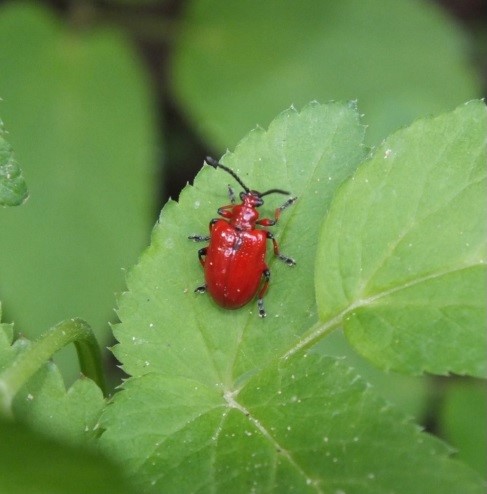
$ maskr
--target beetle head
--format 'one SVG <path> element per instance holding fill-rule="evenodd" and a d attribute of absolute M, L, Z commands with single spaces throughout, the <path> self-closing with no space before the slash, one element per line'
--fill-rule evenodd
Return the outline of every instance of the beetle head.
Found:
<path fill-rule="evenodd" d="M 259 192 L 254 190 L 249 190 L 248 192 L 244 191 L 240 192 L 239 196 L 242 202 L 247 204 L 248 205 L 253 207 L 257 207 L 262 206 L 264 202 Z"/>

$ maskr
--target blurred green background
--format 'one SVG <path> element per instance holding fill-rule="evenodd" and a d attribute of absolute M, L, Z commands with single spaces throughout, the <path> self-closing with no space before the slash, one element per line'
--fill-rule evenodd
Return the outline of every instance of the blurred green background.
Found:
<path fill-rule="evenodd" d="M 0 209 L 0 293 L 5 321 L 14 321 L 17 330 L 32 339 L 62 319 L 78 316 L 92 324 L 103 347 L 112 343 L 109 322 L 115 322 L 116 294 L 124 289 L 124 271 L 134 264 L 150 237 L 150 231 L 166 198 L 177 197 L 184 184 L 195 176 L 206 154 L 220 156 L 256 125 L 266 127 L 276 114 L 294 104 L 298 109 L 310 101 L 356 100 L 368 128 L 367 144 L 374 147 L 385 135 L 417 118 L 450 110 L 462 102 L 485 95 L 487 74 L 487 9 L 485 0 L 340 0 L 277 0 L 233 2 L 222 0 L 144 0 L 0 2 L 0 114 L 27 181 L 31 198 L 22 207 Z M 339 334 L 327 343 L 326 351 L 348 355 L 354 365 L 386 395 L 431 430 L 449 439 L 478 470 L 485 464 L 485 411 L 485 393 L 478 381 L 391 377 L 375 371 L 351 352 Z M 66 349 L 56 358 L 70 384 L 79 369 L 73 349 Z M 114 363 L 106 351 L 107 369 L 114 369 Z M 465 403 L 474 420 L 465 421 Z"/>

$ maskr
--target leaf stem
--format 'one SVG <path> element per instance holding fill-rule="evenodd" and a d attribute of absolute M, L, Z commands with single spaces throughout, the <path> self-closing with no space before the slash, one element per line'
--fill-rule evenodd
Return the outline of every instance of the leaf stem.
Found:
<path fill-rule="evenodd" d="M 79 318 L 75 318 L 59 323 L 50 329 L 24 351 L 20 353 L 11 365 L 0 374 L 0 414 L 12 417 L 12 402 L 16 394 L 29 379 L 59 350 L 70 343 L 74 343 L 77 351 L 81 372 L 86 376 L 92 379 L 102 390 L 105 395 L 105 385 L 101 362 L 101 356 L 98 344 L 91 328 L 86 322 Z"/>
<path fill-rule="evenodd" d="M 299 351 L 310 347 L 317 343 L 317 341 L 326 335 L 332 332 L 340 326 L 345 315 L 349 309 L 348 307 L 346 310 L 324 323 L 318 321 L 298 342 L 280 357 L 281 359 L 286 360 Z"/>

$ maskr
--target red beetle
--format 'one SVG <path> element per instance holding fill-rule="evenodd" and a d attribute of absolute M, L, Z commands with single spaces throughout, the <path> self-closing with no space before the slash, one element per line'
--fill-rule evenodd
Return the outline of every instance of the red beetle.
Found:
<path fill-rule="evenodd" d="M 262 193 L 248 188 L 234 171 L 208 156 L 205 161 L 215 168 L 221 168 L 234 177 L 244 190 L 240 194 L 241 204 L 236 204 L 235 196 L 232 188 L 228 186 L 231 203 L 218 209 L 218 214 L 224 218 L 214 218 L 209 223 L 210 236 L 192 235 L 187 238 L 196 241 L 209 241 L 209 245 L 198 251 L 199 260 L 204 269 L 205 284 L 196 288 L 195 292 L 201 293 L 208 291 L 217 304 L 228 309 L 237 309 L 245 305 L 256 296 L 260 318 L 266 316 L 263 302 L 263 298 L 268 288 L 270 277 L 270 271 L 265 261 L 267 240 L 272 240 L 274 254 L 289 266 L 297 264 L 293 259 L 280 253 L 278 245 L 272 233 L 264 229 L 256 229 L 257 225 L 265 227 L 274 226 L 279 219 L 281 212 L 296 201 L 296 197 L 289 198 L 285 203 L 275 210 L 274 219 L 264 218 L 260 220 L 257 208 L 264 204 L 263 197 L 273 193 L 288 195 L 290 193 L 279 189 L 271 189 Z"/>

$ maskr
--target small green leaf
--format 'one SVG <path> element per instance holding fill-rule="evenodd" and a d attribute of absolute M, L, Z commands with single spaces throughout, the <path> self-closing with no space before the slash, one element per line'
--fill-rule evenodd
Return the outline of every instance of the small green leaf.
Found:
<path fill-rule="evenodd" d="M 21 387 L 16 386 L 14 396 L 10 397 L 13 417 L 28 424 L 36 430 L 67 443 L 89 445 L 97 434 L 99 416 L 105 403 L 102 392 L 92 380 L 82 377 L 78 380 L 66 391 L 63 378 L 55 364 L 48 362 L 42 365 L 49 355 L 40 360 L 37 355 L 32 355 L 39 347 L 39 342 L 33 343 L 23 338 L 13 341 L 12 325 L 0 324 L 0 398 L 11 395 L 12 379 L 5 378 L 25 373 L 25 361 L 38 360 L 40 362 L 34 362 L 34 369 L 40 369 L 31 377 L 33 369 L 27 369 L 27 380 L 21 375 Z"/>
<path fill-rule="evenodd" d="M 317 263 L 317 293 L 320 315 L 324 325 L 314 333 L 316 338 L 331 324 L 343 323 L 347 337 L 356 350 L 382 368 L 390 368 L 413 374 L 425 371 L 442 374 L 449 372 L 482 376 L 486 373 L 486 334 L 484 330 L 486 289 L 485 283 L 486 199 L 485 195 L 487 114 L 483 102 L 476 101 L 460 107 L 453 112 L 433 119 L 421 120 L 388 138 L 372 157 L 339 192 L 323 226 Z"/>
<path fill-rule="evenodd" d="M 34 429 L 50 437 L 69 444 L 96 447 L 93 440 L 99 435 L 98 420 L 102 410 L 106 403 L 101 390 L 93 381 L 82 376 L 78 379 L 66 390 L 63 378 L 57 367 L 52 363 L 48 363 L 20 390 L 13 403 L 13 412 L 16 419 L 30 425 Z"/>
<path fill-rule="evenodd" d="M 13 156 L 13 152 L 11 147 L 4 137 L 5 133 L 1 119 L 0 122 L 0 206 L 15 206 L 23 203 L 28 197 L 27 187 L 20 168 Z"/>
<path fill-rule="evenodd" d="M 100 455 L 81 449 L 66 446 L 36 434 L 22 425 L 0 421 L 0 492 L 7 494 L 126 494 L 133 492 L 124 478 L 119 468 Z"/>

